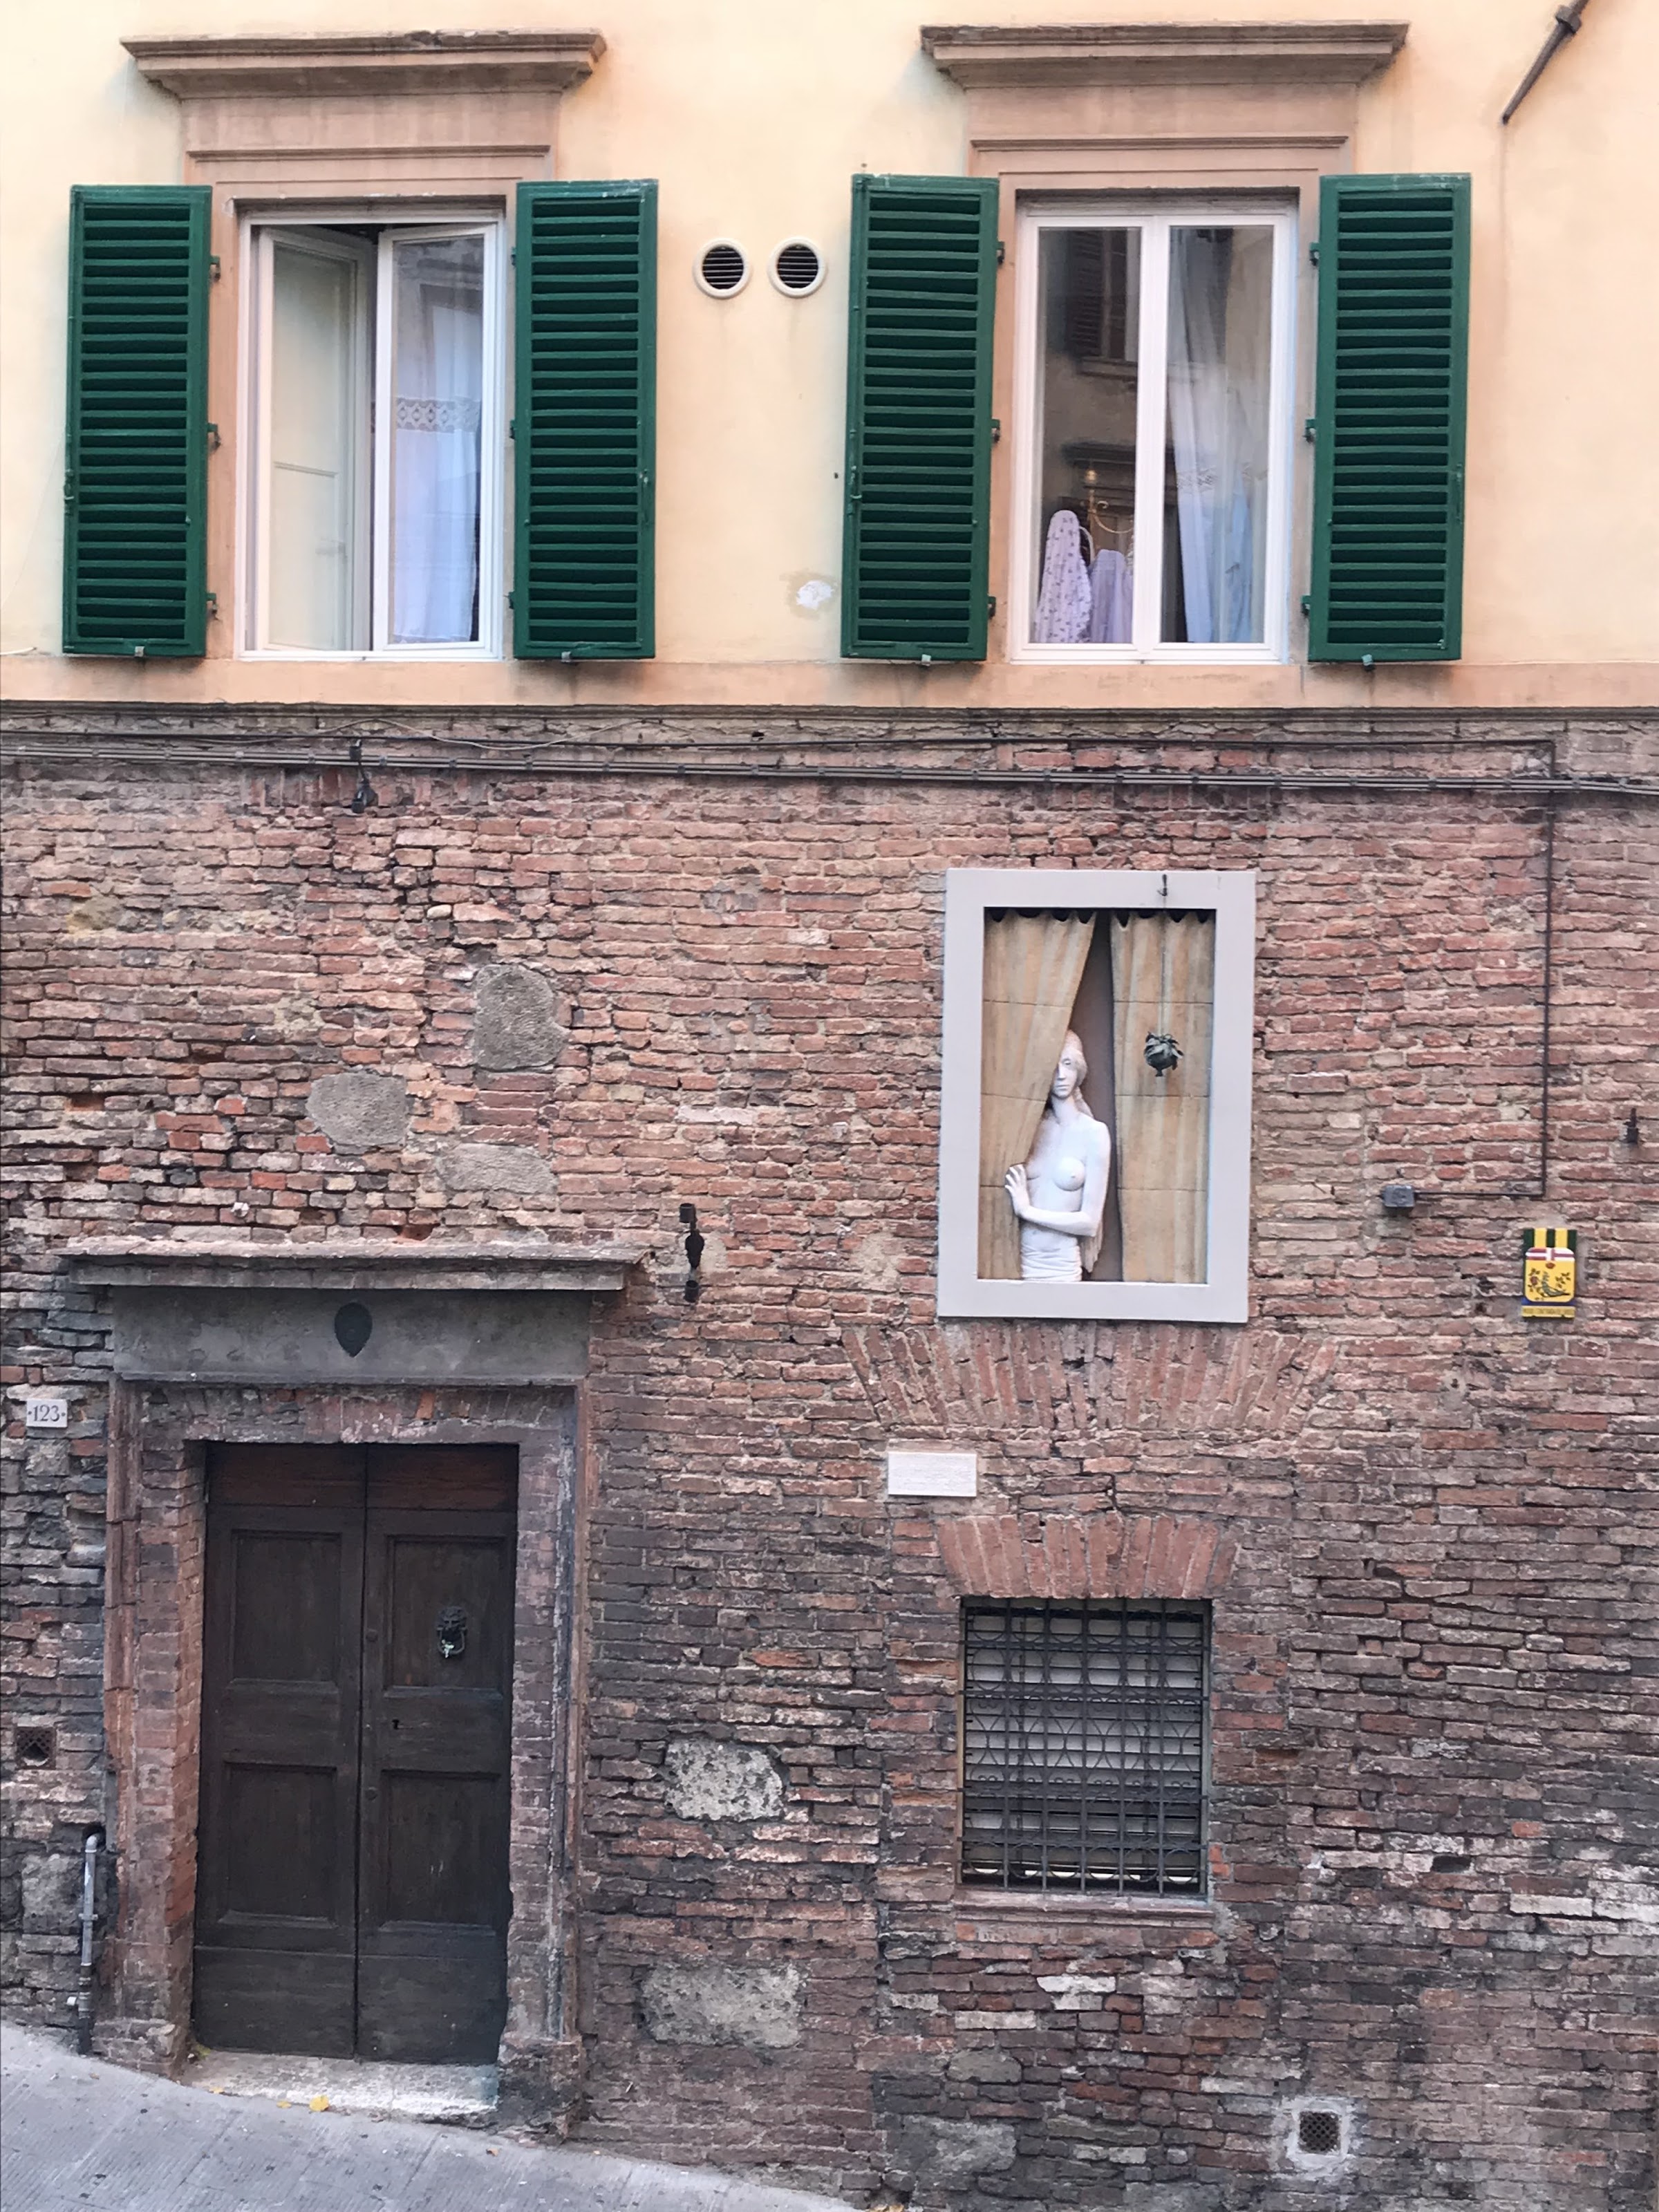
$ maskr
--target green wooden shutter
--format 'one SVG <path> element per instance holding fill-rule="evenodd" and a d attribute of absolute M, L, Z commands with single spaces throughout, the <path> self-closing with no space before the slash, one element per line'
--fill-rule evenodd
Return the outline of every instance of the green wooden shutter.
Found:
<path fill-rule="evenodd" d="M 997 186 L 994 180 L 860 175 L 854 179 L 842 653 L 846 656 L 897 659 L 979 660 L 986 654 L 992 337 L 996 263 Z"/>
<path fill-rule="evenodd" d="M 654 447 L 657 185 L 648 182 L 521 184 L 516 201 L 514 653 L 522 658 L 650 658 L 654 653 Z"/>
<path fill-rule="evenodd" d="M 195 658 L 205 653 L 206 354 L 210 191 L 205 187 L 75 187 L 71 194 L 65 498 L 64 648 L 66 653 Z"/>
<path fill-rule="evenodd" d="M 1453 659 L 1460 656 L 1468 331 L 1470 179 L 1465 175 L 1399 175 L 1327 177 L 1322 184 L 1315 489 L 1310 658 L 1316 662 Z"/>

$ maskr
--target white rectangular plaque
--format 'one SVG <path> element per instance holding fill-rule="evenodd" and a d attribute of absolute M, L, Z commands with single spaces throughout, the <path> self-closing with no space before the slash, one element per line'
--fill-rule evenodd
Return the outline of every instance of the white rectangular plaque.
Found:
<path fill-rule="evenodd" d="M 69 1425 L 68 1402 L 65 1397 L 54 1395 L 29 1395 L 25 1401 L 25 1426 L 28 1431 L 64 1431 Z"/>
<path fill-rule="evenodd" d="M 892 1496 L 975 1497 L 977 1490 L 977 1455 L 973 1451 L 890 1449 L 887 1456 L 887 1494 Z"/>

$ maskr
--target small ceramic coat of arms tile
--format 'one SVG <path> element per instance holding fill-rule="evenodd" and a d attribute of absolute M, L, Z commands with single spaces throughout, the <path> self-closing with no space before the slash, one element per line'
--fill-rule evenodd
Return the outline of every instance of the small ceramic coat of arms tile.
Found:
<path fill-rule="evenodd" d="M 1571 1318 L 1574 1316 L 1577 1286 L 1577 1231 L 1564 1227 L 1535 1225 L 1523 1233 L 1522 1316 L 1525 1318 Z"/>

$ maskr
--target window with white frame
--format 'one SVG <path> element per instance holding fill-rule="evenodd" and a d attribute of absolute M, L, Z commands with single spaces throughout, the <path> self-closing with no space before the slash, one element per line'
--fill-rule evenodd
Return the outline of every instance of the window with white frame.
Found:
<path fill-rule="evenodd" d="M 1016 655 L 1030 660 L 1277 660 L 1286 654 L 1295 216 L 1268 204 L 1126 199 L 1031 204 L 1021 213 L 1018 265 L 1016 533 L 1012 577 Z"/>
<path fill-rule="evenodd" d="M 356 221 L 347 210 L 250 225 L 251 332 L 246 514 L 247 650 L 280 654 L 389 654 L 416 657 L 493 656 L 501 651 L 503 222 L 495 215 Z"/>
<path fill-rule="evenodd" d="M 950 870 L 946 877 L 938 1308 L 942 1316 L 1241 1322 L 1248 1318 L 1249 1206 L 1255 878 L 1249 871 Z"/>

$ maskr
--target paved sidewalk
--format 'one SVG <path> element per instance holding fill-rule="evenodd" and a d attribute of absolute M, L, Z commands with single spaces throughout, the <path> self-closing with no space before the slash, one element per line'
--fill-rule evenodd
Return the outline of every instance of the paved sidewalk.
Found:
<path fill-rule="evenodd" d="M 356 2118 L 191 2088 L 74 2055 L 50 2038 L 7 2025 L 0 2033 L 0 2199 L 13 2212 L 848 2212 L 837 2200 L 740 2183 L 708 2171 L 676 2168 L 568 2149 L 532 2149 L 455 2130 Z"/>

